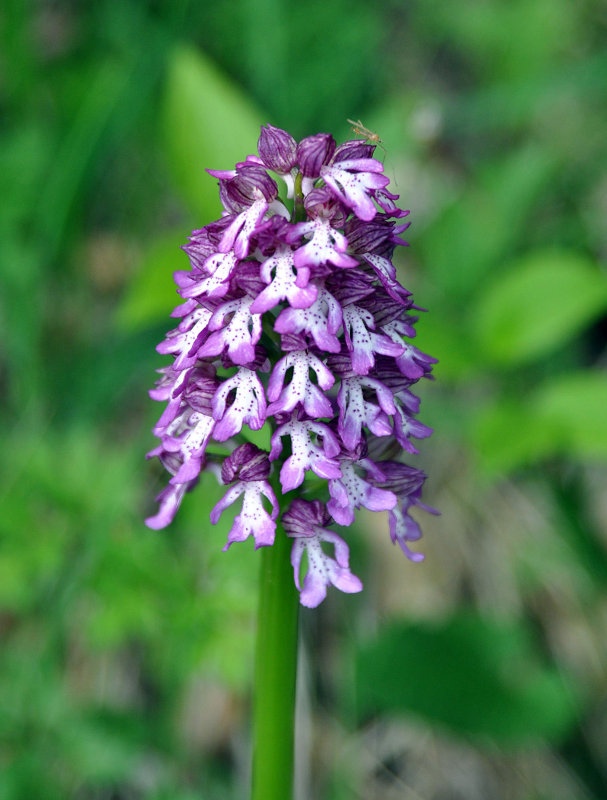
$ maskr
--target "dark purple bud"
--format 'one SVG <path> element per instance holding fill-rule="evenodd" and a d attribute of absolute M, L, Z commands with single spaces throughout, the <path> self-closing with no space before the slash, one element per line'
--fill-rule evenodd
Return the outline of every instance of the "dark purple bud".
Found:
<path fill-rule="evenodd" d="M 183 393 L 183 397 L 194 411 L 199 412 L 207 416 L 212 416 L 212 399 L 220 383 L 213 377 L 209 377 L 201 370 L 196 369 L 192 373 L 187 387 Z"/>
<path fill-rule="evenodd" d="M 225 485 L 237 480 L 246 482 L 264 480 L 269 476 L 271 470 L 268 454 L 251 443 L 246 443 L 236 448 L 223 462 L 221 473 L 222 480 Z"/>
<path fill-rule="evenodd" d="M 331 354 L 328 356 L 326 361 L 328 369 L 335 375 L 341 378 L 352 377 L 356 375 L 352 368 L 352 361 L 350 353 L 346 351 L 347 352 L 336 354 Z"/>
<path fill-rule="evenodd" d="M 386 461 L 379 464 L 381 471 L 384 476 L 383 480 L 373 481 L 380 488 L 386 489 L 393 492 L 400 497 L 409 496 L 419 491 L 427 477 L 425 473 L 422 471 L 401 463 L 393 461 Z"/>
<path fill-rule="evenodd" d="M 408 378 L 399 370 L 393 358 L 381 355 L 377 355 L 375 361 L 374 376 L 395 393 L 400 393 L 412 386 L 416 381 Z M 416 397 L 417 402 L 413 413 L 419 412 L 419 401 Z"/>
<path fill-rule="evenodd" d="M 271 218 L 258 225 L 255 232 L 255 237 L 258 247 L 264 255 L 270 255 L 280 244 L 289 243 L 292 235 L 292 225 L 283 217 L 278 214 L 274 214 Z"/>
<path fill-rule="evenodd" d="M 282 521 L 286 532 L 289 537 L 310 537 L 315 535 L 317 527 L 325 527 L 332 522 L 331 516 L 326 509 L 325 504 L 318 500 L 310 501 L 300 499 L 296 499 L 291 502 L 289 509 L 283 514 Z"/>
<path fill-rule="evenodd" d="M 408 320 L 404 306 L 392 298 L 384 291 L 382 287 L 374 287 L 374 293 L 362 300 L 359 305 L 369 311 L 373 314 L 376 327 L 382 327 L 395 319 Z M 415 330 L 412 334 L 415 335 Z"/>
<path fill-rule="evenodd" d="M 260 156 L 266 167 L 280 174 L 285 174 L 289 172 L 296 162 L 296 158 L 297 144 L 294 138 L 287 132 L 281 129 L 268 124 L 269 125 L 261 127 L 261 133 L 258 142 L 258 151 Z"/>
<path fill-rule="evenodd" d="M 185 251 L 189 257 L 193 269 L 199 271 L 203 271 L 203 263 L 208 257 L 217 251 L 219 243 L 226 228 L 228 227 L 231 220 L 223 218 L 217 222 L 213 222 L 202 228 L 192 231 L 187 244 L 183 245 L 181 249 Z"/>
<path fill-rule="evenodd" d="M 302 334 L 281 334 L 281 350 L 284 352 L 289 352 L 299 350 L 305 350 L 309 348 L 308 338 Z"/>
<path fill-rule="evenodd" d="M 372 158 L 375 149 L 375 145 L 369 144 L 360 139 L 358 140 L 350 140 L 339 145 L 335 151 L 332 161 L 333 164 L 346 160 Z"/>
<path fill-rule="evenodd" d="M 303 139 L 297 146 L 297 159 L 302 173 L 305 177 L 316 178 L 320 176 L 320 171 L 321 167 L 329 162 L 335 150 L 335 141 L 330 134 L 320 133 Z"/>
<path fill-rule="evenodd" d="M 344 306 L 354 303 L 359 304 L 359 301 L 375 292 L 376 288 L 373 284 L 373 278 L 361 270 L 353 269 L 349 269 L 338 272 L 334 271 L 326 279 L 326 287 L 337 300 Z"/>
<path fill-rule="evenodd" d="M 252 205 L 259 197 L 260 192 L 267 202 L 271 202 L 278 196 L 278 186 L 263 167 L 255 164 L 246 163 L 238 168 L 236 176 L 220 184 L 229 202 L 238 206 L 241 211 Z"/>
<path fill-rule="evenodd" d="M 265 288 L 265 284 L 260 277 L 260 266 L 258 261 L 244 261 L 239 264 L 238 270 L 235 270 L 230 282 L 231 293 L 240 290 L 252 297 L 256 297 Z"/>
<path fill-rule="evenodd" d="M 348 240 L 351 250 L 356 253 L 374 253 L 388 259 L 392 256 L 395 246 L 409 244 L 398 236 L 408 226 L 397 226 L 395 222 L 382 214 L 377 214 L 372 221 L 363 221 L 353 215 L 345 224 L 344 232 Z"/>

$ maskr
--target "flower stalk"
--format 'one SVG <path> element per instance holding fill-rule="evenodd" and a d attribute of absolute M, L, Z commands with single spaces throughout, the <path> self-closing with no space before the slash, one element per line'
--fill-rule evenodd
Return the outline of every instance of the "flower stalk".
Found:
<path fill-rule="evenodd" d="M 291 544 L 279 524 L 274 546 L 262 549 L 261 562 L 253 705 L 253 755 L 252 800 L 291 800 L 293 788 L 294 742 L 299 598 L 292 577 L 289 555 Z"/>

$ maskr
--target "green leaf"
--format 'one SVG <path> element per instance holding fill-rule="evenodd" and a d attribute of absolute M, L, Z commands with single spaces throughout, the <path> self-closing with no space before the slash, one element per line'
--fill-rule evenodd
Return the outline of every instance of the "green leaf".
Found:
<path fill-rule="evenodd" d="M 442 622 L 430 623 L 396 623 L 385 628 L 356 655 L 356 674 L 359 716 L 363 717 L 374 712 L 402 713 L 411 712 L 448 727 L 460 734 L 490 739 L 502 744 L 519 746 L 540 739 L 558 740 L 575 724 L 579 706 L 563 675 L 553 668 L 542 664 L 528 632 L 519 622 L 501 622 L 470 613 L 460 613 Z"/>
<path fill-rule="evenodd" d="M 558 425 L 550 419 L 539 416 L 529 405 L 528 398 L 520 398 L 492 403 L 475 415 L 471 427 L 471 435 L 480 461 L 482 479 L 494 478 L 496 474 L 507 473 L 554 454 L 559 447 L 560 435 Z"/>
<path fill-rule="evenodd" d="M 564 344 L 594 320 L 607 306 L 607 281 L 592 262 L 581 254 L 562 251 L 541 250 L 525 256 L 483 293 L 479 301 L 473 325 L 481 349 L 489 359 L 500 365 L 514 365 L 531 361 L 553 351 Z"/>
<path fill-rule="evenodd" d="M 533 407 L 538 418 L 558 432 L 559 450 L 566 455 L 582 458 L 607 459 L 607 372 L 603 371 L 586 370 L 575 373 L 561 376 L 548 383 L 538 391 L 533 401 Z"/>
<path fill-rule="evenodd" d="M 466 331 L 461 331 L 461 322 L 448 314 L 448 309 L 434 312 L 431 302 L 428 302 L 431 313 L 421 316 L 419 323 L 416 328 L 417 332 L 414 343 L 421 351 L 434 357 L 438 355 L 439 361 L 433 369 L 433 373 L 437 379 L 458 382 L 469 380 L 471 375 L 481 366 L 475 351 L 474 343 L 470 341 Z"/>
<path fill-rule="evenodd" d="M 256 109 L 244 93 L 205 56 L 191 48 L 183 46 L 176 49 L 169 66 L 163 109 L 164 136 L 167 152 L 175 181 L 191 209 L 201 220 L 200 225 L 205 224 L 218 216 L 221 208 L 218 196 L 216 180 L 206 173 L 206 169 L 232 169 L 236 162 L 243 161 L 247 154 L 255 152 L 261 124 L 266 122 L 263 113 Z"/>
<path fill-rule="evenodd" d="M 154 241 L 143 255 L 137 272 L 121 300 L 117 310 L 116 325 L 121 332 L 131 332 L 151 324 L 169 320 L 169 315 L 173 308 L 181 302 L 181 298 L 177 295 L 173 277 L 174 270 L 189 268 L 187 256 L 179 247 L 187 241 L 187 234 L 183 231 L 168 233 Z"/>

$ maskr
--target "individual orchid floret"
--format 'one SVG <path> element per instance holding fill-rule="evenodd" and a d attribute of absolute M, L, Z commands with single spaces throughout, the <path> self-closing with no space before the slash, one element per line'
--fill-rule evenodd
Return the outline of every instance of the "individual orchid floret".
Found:
<path fill-rule="evenodd" d="M 357 374 L 366 375 L 375 364 L 375 353 L 393 356 L 400 356 L 404 350 L 403 342 L 395 342 L 387 336 L 372 332 L 375 325 L 373 315 L 368 311 L 353 304 L 343 307 L 343 317 L 344 331 L 346 344 L 352 355 L 352 367 Z"/>
<path fill-rule="evenodd" d="M 437 360 L 423 353 L 417 348 L 410 344 L 402 342 L 402 338 L 399 339 L 397 323 L 391 323 L 383 328 L 384 332 L 394 341 L 403 344 L 403 351 L 396 359 L 396 363 L 401 372 L 410 379 L 416 380 L 428 374 L 432 371 L 432 366 Z"/>
<path fill-rule="evenodd" d="M 335 521 L 340 525 L 349 526 L 355 521 L 355 509 L 364 507 L 372 511 L 383 511 L 392 509 L 396 506 L 397 498 L 393 492 L 380 488 L 358 473 L 364 470 L 376 483 L 382 479 L 383 475 L 382 471 L 369 458 L 349 458 L 345 455 L 341 460 L 340 476 L 329 481 L 329 491 L 331 498 L 327 505 L 327 509 Z"/>
<path fill-rule="evenodd" d="M 418 451 L 411 441 L 411 438 L 419 439 L 428 438 L 434 430 L 413 417 L 404 407 L 405 403 L 401 399 L 399 395 L 394 395 L 395 410 L 394 417 L 394 434 L 398 442 L 405 451 L 416 455 Z"/>
<path fill-rule="evenodd" d="M 205 260 L 203 267 L 205 272 L 199 275 L 188 272 L 175 275 L 175 279 L 179 286 L 179 293 L 184 298 L 201 298 L 218 299 L 224 297 L 229 289 L 229 282 L 239 261 L 233 252 L 226 253 L 214 253 Z M 189 277 L 184 281 L 180 276 L 184 274 Z"/>
<path fill-rule="evenodd" d="M 200 361 L 199 366 L 182 371 L 173 386 L 166 407 L 153 429 L 155 434 L 160 437 L 166 436 L 169 428 L 179 415 L 186 417 L 194 411 L 207 416 L 212 416 L 212 400 L 218 386 L 214 368 Z"/>
<path fill-rule="evenodd" d="M 318 295 L 318 287 L 313 284 L 308 284 L 309 269 L 305 269 L 305 279 L 301 280 L 301 270 L 298 276 L 294 271 L 295 264 L 292 250 L 286 246 L 282 246 L 270 257 L 263 262 L 260 273 L 261 277 L 268 285 L 255 299 L 251 306 L 251 313 L 263 313 L 273 308 L 282 300 L 287 300 L 292 308 L 307 308 L 314 303 Z M 274 270 L 274 278 L 271 277 Z"/>
<path fill-rule="evenodd" d="M 272 401 L 268 409 L 268 414 L 273 415 L 292 411 L 297 405 L 301 405 L 310 418 L 315 419 L 332 416 L 333 412 L 332 404 L 325 393 L 333 386 L 335 379 L 327 367 L 317 356 L 307 351 L 292 351 L 282 358 L 275 366 L 268 387 L 268 399 Z M 287 370 L 293 367 L 293 376 L 289 385 L 283 389 L 284 380 Z M 314 373 L 318 381 L 318 386 L 310 381 L 310 372 Z"/>
<path fill-rule="evenodd" d="M 198 352 L 198 357 L 218 356 L 226 349 L 234 364 L 245 365 L 251 362 L 255 357 L 255 345 L 261 337 L 262 327 L 260 315 L 251 313 L 250 308 L 253 302 L 253 298 L 246 296 L 233 300 L 229 300 L 221 305 L 209 319 L 208 328 L 212 333 Z M 225 319 L 229 314 L 233 315 L 229 322 L 224 326 Z"/>
<path fill-rule="evenodd" d="M 169 525 L 173 520 L 180 506 L 186 492 L 191 490 L 198 482 L 197 478 L 188 483 L 170 484 L 160 492 L 155 499 L 159 504 L 159 508 L 156 514 L 147 518 L 144 523 L 151 529 L 158 530 Z M 178 454 L 167 451 L 160 445 L 147 454 L 147 458 L 158 457 L 165 468 L 171 475 L 175 475 L 183 462 Z"/>
<path fill-rule="evenodd" d="M 396 269 L 390 260 L 381 255 L 370 253 L 364 253 L 363 258 L 371 267 L 375 274 L 379 279 L 384 289 L 390 297 L 404 307 L 409 307 L 411 303 L 410 297 L 411 293 L 402 286 L 398 281 L 396 275 Z"/>
<path fill-rule="evenodd" d="M 397 218 L 402 218 L 409 215 L 410 211 L 398 208 L 395 201 L 399 199 L 399 195 L 391 193 L 385 188 L 376 191 L 374 195 L 376 201 L 385 213 L 389 216 Z"/>
<path fill-rule="evenodd" d="M 176 370 L 186 369 L 194 365 L 197 359 L 197 351 L 200 344 L 208 335 L 208 326 L 212 313 L 204 308 L 198 307 L 183 319 L 178 328 L 168 333 L 164 341 L 157 346 L 156 351 L 162 354 L 172 354 L 177 357 L 173 365 Z"/>
<path fill-rule="evenodd" d="M 226 550 L 235 542 L 245 541 L 251 534 L 255 540 L 255 548 L 272 545 L 274 541 L 276 525 L 275 521 L 279 512 L 278 502 L 272 489 L 266 479 L 270 471 L 269 461 L 266 453 L 249 442 L 237 448 L 226 460 L 222 468 L 222 478 L 225 484 L 234 482 L 224 496 L 213 508 L 210 515 L 211 523 L 216 524 L 225 509 L 231 505 L 242 495 L 242 511 L 236 516 L 228 537 L 227 545 L 222 549 Z M 272 508 L 271 513 L 267 512 L 263 505 L 262 497 L 269 499 Z"/>
<path fill-rule="evenodd" d="M 273 435 L 270 461 L 276 460 L 283 450 L 282 436 L 290 436 L 292 454 L 286 459 L 280 471 L 280 480 L 284 492 L 297 488 L 303 481 L 306 470 L 311 470 L 321 478 L 338 478 L 341 474 L 339 464 L 334 458 L 340 451 L 338 440 L 328 426 L 314 421 L 298 419 L 295 411 L 291 419 L 279 426 Z M 320 444 L 314 441 L 320 437 Z"/>
<path fill-rule="evenodd" d="M 291 555 L 291 563 L 294 569 L 295 583 L 300 592 L 300 601 L 302 605 L 311 608 L 317 607 L 326 597 L 328 584 L 332 584 L 341 591 L 348 593 L 361 592 L 363 585 L 359 578 L 351 573 L 349 567 L 349 549 L 343 539 L 326 527 L 331 521 L 323 503 L 317 500 L 310 502 L 300 499 L 295 499 L 282 519 L 287 535 L 294 540 Z M 304 550 L 307 556 L 307 567 L 302 586 L 300 580 L 301 568 Z M 331 558 L 323 549 L 322 543 L 333 545 L 335 557 Z"/>
<path fill-rule="evenodd" d="M 173 365 L 169 365 L 156 371 L 162 376 L 157 381 L 154 388 L 149 391 L 149 396 L 153 399 L 160 402 L 169 401 L 182 391 L 190 374 L 190 370 L 183 370 L 175 369 Z"/>
<path fill-rule="evenodd" d="M 149 395 L 166 406 L 153 430 L 160 443 L 148 455 L 158 458 L 169 474 L 169 485 L 158 495 L 159 510 L 145 522 L 154 529 L 170 524 L 186 494 L 196 486 L 203 471 L 220 476 L 226 493 L 210 513 L 215 524 L 224 510 L 238 500 L 242 502 L 224 548 L 253 536 L 256 547 L 271 545 L 277 535 L 293 539 L 292 561 L 302 604 L 313 608 L 323 600 L 330 583 L 345 592 L 359 592 L 363 584 L 350 572 L 347 543 L 329 528 L 333 523 L 350 527 L 359 508 L 388 512 L 390 537 L 412 561 L 422 559 L 409 546 L 422 534 L 410 510 L 421 503 L 424 474 L 399 460 L 417 452 L 416 443 L 433 432 L 418 417 L 421 402 L 413 390 L 420 379 L 431 378 L 435 360 L 412 345 L 422 310 L 400 281 L 392 254 L 403 245 L 409 212 L 398 208 L 382 163 L 373 157 L 376 139 L 346 141 L 338 146 L 330 133 L 318 133 L 297 142 L 288 132 L 267 124 L 261 129 L 257 153 L 208 171 L 217 181 L 223 210 L 220 218 L 193 231 L 185 247 L 191 269 L 175 271 L 174 278 L 181 301 L 170 315 L 180 321 L 156 349 L 172 358 Z M 261 431 L 259 441 L 271 441 L 269 454 L 248 441 L 251 431 Z M 278 194 L 278 177 L 286 183 L 287 190 Z M 284 496 L 294 490 L 299 497 L 292 501 Z M 282 503 L 284 525 L 277 528 Z"/>
<path fill-rule="evenodd" d="M 386 436 L 392 433 L 389 415 L 395 414 L 397 410 L 392 392 L 378 380 L 365 376 L 351 376 L 342 378 L 340 389 L 337 398 L 339 410 L 338 431 L 344 445 L 349 450 L 354 450 L 361 441 L 363 424 L 376 436 Z M 377 404 L 365 399 L 364 390 L 374 390 L 377 398 Z"/>
<path fill-rule="evenodd" d="M 223 236 L 218 249 L 225 253 L 233 249 L 236 256 L 240 259 L 244 259 L 248 254 L 250 246 L 250 240 L 269 206 L 262 193 L 256 188 L 255 192 L 256 198 L 252 205 L 237 215 Z"/>
<path fill-rule="evenodd" d="M 213 432 L 213 438 L 217 441 L 226 441 L 241 431 L 245 422 L 251 430 L 260 430 L 266 420 L 266 402 L 264 388 L 256 374 L 253 370 L 241 366 L 236 374 L 224 381 L 217 390 L 212 401 L 214 419 L 217 420 Z M 226 409 L 228 397 L 234 392 L 233 402 Z"/>
<path fill-rule="evenodd" d="M 371 221 L 378 212 L 372 198 L 374 191 L 384 188 L 389 182 L 389 178 L 383 174 L 383 164 L 379 161 L 369 158 L 347 160 L 321 167 L 320 174 L 324 181 L 333 191 L 338 199 L 354 211 L 357 217 L 364 221 Z"/>
<path fill-rule="evenodd" d="M 340 304 L 326 289 L 320 288 L 316 300 L 309 308 L 301 309 L 288 308 L 283 310 L 277 319 L 273 329 L 277 332 L 283 334 L 296 334 L 304 332 L 312 336 L 314 342 L 319 349 L 334 353 L 340 352 L 341 348 L 340 342 L 336 335 L 341 325 L 342 319 L 342 310 Z"/>
<path fill-rule="evenodd" d="M 358 266 L 358 260 L 346 254 L 348 243 L 346 237 L 331 226 L 330 221 L 322 217 L 317 217 L 310 222 L 298 224 L 295 228 L 298 234 L 311 236 L 310 240 L 296 251 L 294 255 L 294 262 L 296 267 L 311 266 L 317 266 L 328 263 L 338 267 L 345 268 Z"/>
<path fill-rule="evenodd" d="M 409 512 L 412 507 L 417 506 L 429 513 L 436 515 L 438 511 L 421 502 L 421 490 L 427 476 L 423 472 L 398 462 L 388 461 L 382 464 L 383 476 L 377 478 L 377 485 L 394 492 L 398 499 L 398 503 L 389 513 L 389 529 L 392 542 L 397 543 L 403 552 L 411 561 L 418 562 L 424 560 L 424 555 L 411 550 L 407 543 L 417 541 L 421 538 L 421 529 L 418 523 L 410 516 Z"/>

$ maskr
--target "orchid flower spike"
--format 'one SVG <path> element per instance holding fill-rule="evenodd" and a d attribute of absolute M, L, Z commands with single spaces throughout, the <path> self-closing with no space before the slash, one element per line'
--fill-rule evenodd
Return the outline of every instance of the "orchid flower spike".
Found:
<path fill-rule="evenodd" d="M 408 212 L 398 208 L 382 163 L 373 156 L 380 139 L 352 140 L 337 146 L 331 134 L 319 133 L 298 142 L 285 131 L 267 124 L 261 131 L 257 151 L 231 169 L 209 171 L 217 179 L 224 210 L 220 219 L 194 231 L 185 247 L 192 269 L 174 273 L 181 302 L 171 315 L 181 321 L 156 349 L 173 357 L 150 396 L 167 404 L 154 431 L 160 443 L 147 455 L 158 458 L 172 477 L 158 497 L 159 511 L 145 521 L 154 530 L 168 525 L 204 470 L 219 475 L 227 491 L 209 514 L 214 525 L 232 503 L 238 507 L 225 548 L 252 537 L 256 548 L 272 546 L 277 535 L 291 537 L 294 578 L 303 606 L 314 607 L 323 601 L 330 585 L 346 593 L 360 592 L 363 583 L 350 571 L 348 544 L 331 526 L 351 526 L 360 508 L 388 512 L 389 536 L 413 563 L 424 558 L 409 546 L 421 537 L 420 525 L 409 514 L 413 507 L 437 513 L 420 501 L 425 473 L 398 460 L 400 455 L 418 453 L 414 441 L 428 437 L 433 431 L 416 418 L 420 404 L 411 387 L 421 379 L 430 377 L 435 360 L 412 345 L 419 308 L 398 279 L 392 256 L 408 225 Z M 256 430 L 270 428 L 271 450 L 265 451 L 248 441 L 247 430 Z M 214 442 L 221 443 L 223 457 L 214 448 Z M 281 194 L 275 177 L 286 184 Z"/>

